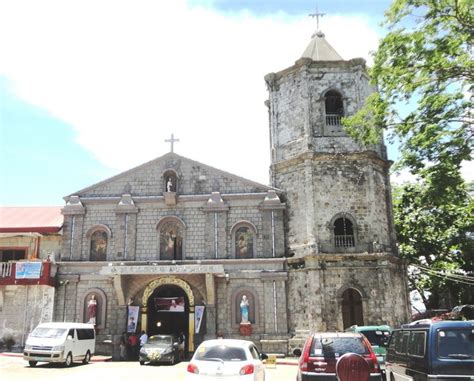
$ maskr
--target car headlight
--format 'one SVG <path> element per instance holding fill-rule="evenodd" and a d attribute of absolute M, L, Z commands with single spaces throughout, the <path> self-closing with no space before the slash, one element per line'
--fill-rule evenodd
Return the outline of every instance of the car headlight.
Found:
<path fill-rule="evenodd" d="M 27 350 L 31 350 L 32 349 L 32 345 L 30 345 L 26 344 L 24 349 Z"/>
<path fill-rule="evenodd" d="M 65 347 L 64 346 L 64 345 L 60 346 L 55 346 L 53 347 L 53 351 L 58 351 L 63 352 Z"/>

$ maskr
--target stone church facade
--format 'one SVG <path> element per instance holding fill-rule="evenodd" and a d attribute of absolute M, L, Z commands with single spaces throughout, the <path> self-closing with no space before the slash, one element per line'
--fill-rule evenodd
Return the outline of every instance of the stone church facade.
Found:
<path fill-rule="evenodd" d="M 343 60 L 318 31 L 301 57 L 292 67 L 264 77 L 269 91 L 268 107 L 271 151 L 270 186 L 255 183 L 171 152 L 152 161 L 65 197 L 63 237 L 57 276 L 59 283 L 55 296 L 54 320 L 88 321 L 87 304 L 93 294 L 97 302 L 98 351 L 118 355 L 118 336 L 126 329 L 130 310 L 138 308 L 138 329 L 150 333 L 185 333 L 187 350 L 191 353 L 201 341 L 221 333 L 226 337 L 251 339 L 266 352 L 288 353 L 301 342 L 310 330 L 341 330 L 353 324 L 388 324 L 396 326 L 409 320 L 409 305 L 405 266 L 397 256 L 388 170 L 390 166 L 383 141 L 369 148 L 358 144 L 342 130 L 340 117 L 353 114 L 372 91 L 363 59 Z M 240 305 L 243 294 L 249 299 L 250 331 L 242 332 Z M 173 313 L 160 310 L 160 302 L 173 298 L 183 301 L 184 312 Z"/>

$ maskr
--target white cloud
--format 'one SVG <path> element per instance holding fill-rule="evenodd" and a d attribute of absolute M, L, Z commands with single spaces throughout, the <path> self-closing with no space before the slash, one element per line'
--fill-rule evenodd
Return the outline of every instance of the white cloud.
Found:
<path fill-rule="evenodd" d="M 271 17 L 258 18 L 246 13 L 224 15 L 199 7 L 190 8 L 184 0 L 162 1 L 146 0 L 122 1 L 0 0 L 0 75 L 6 76 L 14 85 L 16 94 L 25 101 L 43 108 L 73 126 L 78 135 L 78 142 L 106 165 L 121 171 L 162 155 L 170 150 L 164 140 L 172 133 L 182 141 L 175 146 L 176 153 L 263 183 L 268 182 L 269 146 L 267 111 L 264 105 L 267 95 L 263 78 L 265 74 L 291 66 L 300 56 L 309 42 L 315 23 L 306 17 L 296 18 L 280 13 Z M 368 59 L 368 52 L 377 46 L 376 26 L 360 16 L 346 17 L 334 15 L 324 17 L 324 29 L 327 39 L 344 58 L 363 57 Z"/>

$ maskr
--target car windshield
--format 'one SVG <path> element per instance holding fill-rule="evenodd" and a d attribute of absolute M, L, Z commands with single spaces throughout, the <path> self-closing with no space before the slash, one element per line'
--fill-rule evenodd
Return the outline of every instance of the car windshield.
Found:
<path fill-rule="evenodd" d="M 31 337 L 48 338 L 59 338 L 63 336 L 66 332 L 68 330 L 64 329 L 52 328 L 44 328 L 36 327 L 30 335 Z"/>
<path fill-rule="evenodd" d="M 202 346 L 200 347 L 195 356 L 195 360 L 206 361 L 214 361 L 217 359 L 224 361 L 243 361 L 247 360 L 247 356 L 243 348 L 238 347 L 234 347 L 225 345 L 218 345 L 216 346 L 208 346 L 210 347 Z"/>
<path fill-rule="evenodd" d="M 440 358 L 473 359 L 474 357 L 474 334 L 472 329 L 442 329 L 438 331 L 438 355 Z"/>
<path fill-rule="evenodd" d="M 373 346 L 384 346 L 388 339 L 390 335 L 389 331 L 378 330 L 375 330 L 371 331 L 363 331 L 361 332 L 369 341 Z"/>
<path fill-rule="evenodd" d="M 172 337 L 166 336 L 151 336 L 148 340 L 147 344 L 162 345 L 171 345 L 172 343 Z"/>
<path fill-rule="evenodd" d="M 354 353 L 362 355 L 369 353 L 361 338 L 357 337 L 328 337 L 326 338 L 315 338 L 311 351 L 311 356 L 340 356 L 346 353 Z"/>

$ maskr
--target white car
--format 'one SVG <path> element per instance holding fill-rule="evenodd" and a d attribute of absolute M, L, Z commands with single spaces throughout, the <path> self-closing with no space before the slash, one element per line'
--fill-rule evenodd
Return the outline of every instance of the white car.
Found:
<path fill-rule="evenodd" d="M 200 344 L 187 367 L 186 381 L 265 381 L 265 369 L 262 360 L 266 359 L 267 355 L 260 353 L 253 342 L 242 340 L 220 339 L 204 341 Z"/>

